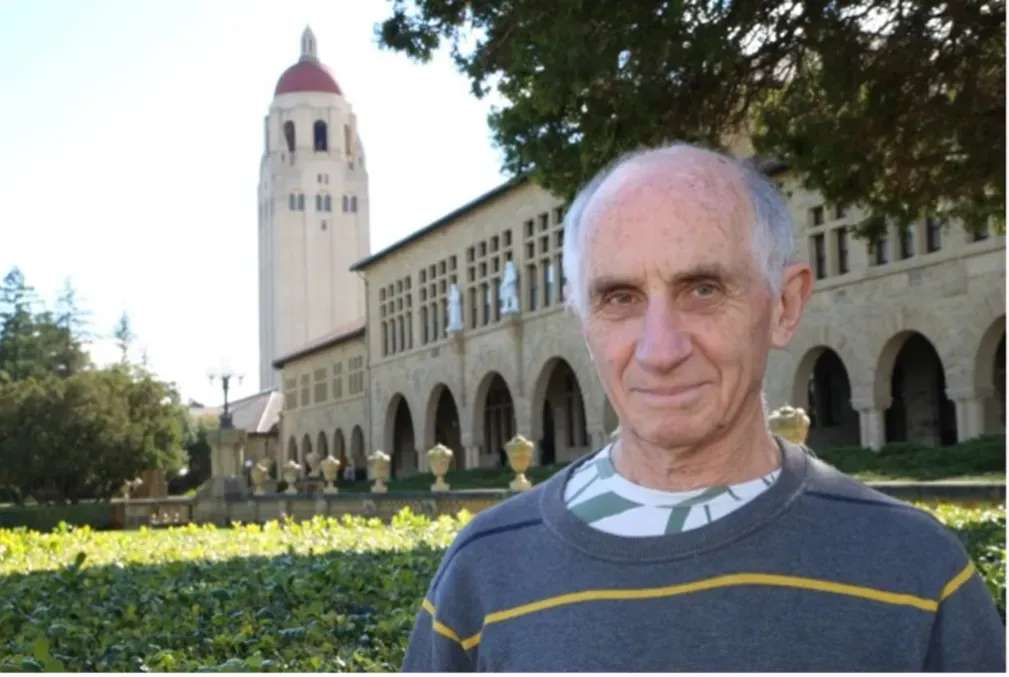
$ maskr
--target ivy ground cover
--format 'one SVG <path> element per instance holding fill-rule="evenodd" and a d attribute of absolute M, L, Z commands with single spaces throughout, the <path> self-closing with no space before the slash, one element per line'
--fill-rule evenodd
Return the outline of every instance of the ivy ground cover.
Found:
<path fill-rule="evenodd" d="M 63 528 L 50 533 L 0 529 L 0 671 L 398 671 L 417 609 L 443 552 L 469 515 L 431 520 L 404 512 L 388 526 L 376 520 L 318 518 L 310 522 L 235 526 L 226 529 L 192 525 L 168 529 L 110 532 Z M 964 540 L 1004 612 L 1005 588 L 1005 509 L 968 510 L 942 506 L 933 511 Z"/>

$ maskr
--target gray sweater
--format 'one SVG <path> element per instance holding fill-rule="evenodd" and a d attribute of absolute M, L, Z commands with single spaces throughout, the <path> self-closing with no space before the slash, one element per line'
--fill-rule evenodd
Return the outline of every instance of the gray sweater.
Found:
<path fill-rule="evenodd" d="M 402 671 L 586 672 L 767 671 L 845 672 L 860 671 L 1006 671 L 1005 630 L 992 598 L 957 537 L 929 514 L 875 492 L 809 455 L 805 449 L 779 440 L 785 454 L 779 481 L 747 506 L 706 526 L 674 535 L 636 538 L 613 536 L 587 526 L 565 508 L 562 489 L 578 462 L 537 487 L 477 515 L 458 535 L 431 583 L 410 638 Z"/>

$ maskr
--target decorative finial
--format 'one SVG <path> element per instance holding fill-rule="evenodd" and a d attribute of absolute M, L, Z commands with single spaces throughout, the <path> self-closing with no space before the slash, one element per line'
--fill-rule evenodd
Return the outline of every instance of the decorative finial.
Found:
<path fill-rule="evenodd" d="M 301 39 L 301 58 L 318 60 L 316 39 L 310 27 L 306 26 Z"/>

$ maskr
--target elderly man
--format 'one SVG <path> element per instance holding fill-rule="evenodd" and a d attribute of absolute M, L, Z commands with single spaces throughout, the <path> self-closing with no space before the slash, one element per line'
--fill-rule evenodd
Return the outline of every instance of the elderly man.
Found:
<path fill-rule="evenodd" d="M 649 671 L 828 671 L 1005 671 L 1005 631 L 991 596 L 955 535 L 923 512 L 873 491 L 816 459 L 809 451 L 773 436 L 767 427 L 761 386 L 770 350 L 788 346 L 812 290 L 811 268 L 795 258 L 788 206 L 774 186 L 746 164 L 694 146 L 676 145 L 623 157 L 588 184 L 574 202 L 565 222 L 564 263 L 570 298 L 600 379 L 621 423 L 618 441 L 581 459 L 539 486 L 476 516 L 447 551 L 417 617 L 403 671 Z"/>

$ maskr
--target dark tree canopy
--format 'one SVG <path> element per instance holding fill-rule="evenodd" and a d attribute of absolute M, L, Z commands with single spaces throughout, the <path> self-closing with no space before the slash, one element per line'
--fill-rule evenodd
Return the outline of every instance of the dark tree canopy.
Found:
<path fill-rule="evenodd" d="M 0 280 L 0 501 L 72 501 L 107 498 L 118 492 L 125 481 L 152 467 L 175 472 L 185 461 L 185 452 L 199 443 L 195 433 L 187 438 L 188 414 L 173 385 L 157 379 L 141 365 L 134 365 L 125 360 L 111 367 L 96 368 L 85 348 L 88 312 L 80 307 L 72 284 L 68 280 L 57 298 L 54 310 L 49 310 L 16 266 Z M 116 338 L 128 348 L 133 336 L 125 313 L 116 327 Z"/>
<path fill-rule="evenodd" d="M 887 220 L 901 228 L 927 215 L 962 222 L 970 231 L 986 227 L 993 217 L 1001 227 L 1005 194 L 1005 0 L 831 0 L 686 0 L 605 2 L 574 0 L 391 0 L 392 14 L 377 30 L 380 45 L 424 62 L 446 41 L 477 97 L 495 89 L 508 103 L 492 112 L 489 122 L 508 173 L 529 174 L 542 185 L 568 200 L 591 175 L 622 152 L 678 139 L 718 146 L 741 131 L 749 133 L 758 152 L 784 162 L 832 204 L 859 205 L 870 217 L 858 227 L 863 236 L 873 237 Z"/>

